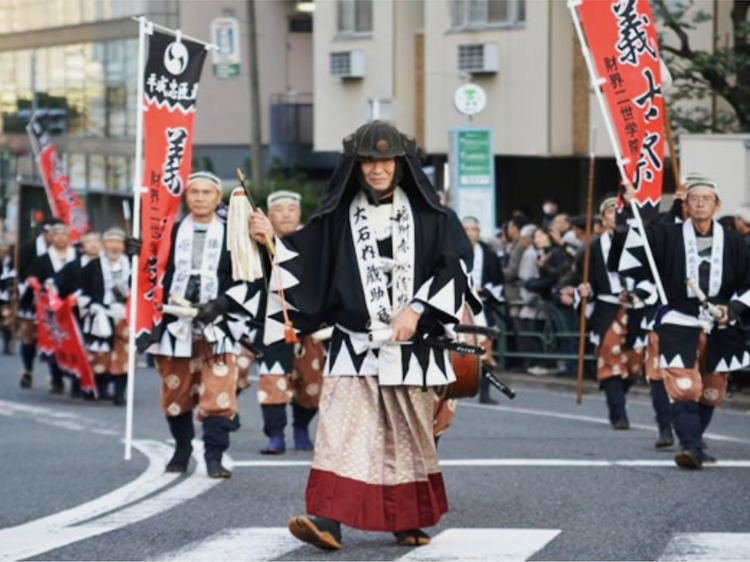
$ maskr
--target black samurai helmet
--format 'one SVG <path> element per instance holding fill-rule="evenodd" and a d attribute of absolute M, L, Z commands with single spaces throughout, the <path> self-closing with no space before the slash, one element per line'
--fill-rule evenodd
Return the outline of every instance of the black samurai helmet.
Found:
<path fill-rule="evenodd" d="M 363 158 L 396 159 L 402 173 L 399 185 L 409 193 L 421 195 L 425 202 L 437 211 L 445 212 L 436 191 L 423 171 L 417 153 L 417 144 L 414 138 L 402 133 L 392 124 L 377 120 L 361 126 L 353 133 L 343 139 L 343 154 L 340 162 L 334 171 L 325 189 L 319 206 L 313 216 L 326 215 L 336 209 L 343 200 L 347 203 L 360 187 L 353 172 L 355 166 L 359 164 L 358 160 Z"/>

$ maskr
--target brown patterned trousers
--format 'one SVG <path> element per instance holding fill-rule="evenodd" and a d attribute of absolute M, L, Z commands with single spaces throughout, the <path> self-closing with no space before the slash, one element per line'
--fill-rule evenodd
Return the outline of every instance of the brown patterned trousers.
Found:
<path fill-rule="evenodd" d="M 193 341 L 192 357 L 182 358 L 163 356 L 156 356 L 156 365 L 162 379 L 160 398 L 160 405 L 165 414 L 173 417 L 190 411 L 197 406 L 197 420 L 201 421 L 210 416 L 233 418 L 237 412 L 236 388 L 237 382 L 237 355 L 230 353 L 214 355 L 212 345 L 202 338 Z"/>
<path fill-rule="evenodd" d="M 116 320 L 114 339 L 111 351 L 105 352 L 97 352 L 89 351 L 87 355 L 90 364 L 94 373 L 97 375 L 108 373 L 115 376 L 127 375 L 128 351 L 128 338 L 129 334 L 125 319 Z"/>
<path fill-rule="evenodd" d="M 615 376 L 619 376 L 626 379 L 637 379 L 643 371 L 643 365 L 645 350 L 624 349 L 627 333 L 627 309 L 620 309 L 597 349 L 597 380 L 601 381 Z"/>
<path fill-rule="evenodd" d="M 260 376 L 257 398 L 260 405 L 269 405 L 286 404 L 291 401 L 304 408 L 318 408 L 323 381 L 322 371 L 325 361 L 325 353 L 320 343 L 314 343 L 310 337 L 304 336 L 295 349 L 294 373 L 281 375 L 265 374 Z"/>

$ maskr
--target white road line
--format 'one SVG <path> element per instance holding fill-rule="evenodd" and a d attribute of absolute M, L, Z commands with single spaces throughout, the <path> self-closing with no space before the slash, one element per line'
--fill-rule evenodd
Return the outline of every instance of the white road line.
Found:
<path fill-rule="evenodd" d="M 662 561 L 746 561 L 750 559 L 750 533 L 680 533 L 674 535 L 658 560 Z"/>
<path fill-rule="evenodd" d="M 222 481 L 207 478 L 203 461 L 199 460 L 196 472 L 177 485 L 167 489 L 181 475 L 164 473 L 164 467 L 173 450 L 166 445 L 155 441 L 135 440 L 133 446 L 148 457 L 149 464 L 145 472 L 128 484 L 94 500 L 73 508 L 17 526 L 0 530 L 0 560 L 18 560 L 39 555 L 52 550 L 126 526 L 153 516 L 199 495 Z M 134 503 L 152 494 L 157 493 L 165 487 L 165 491 L 140 503 Z M 194 448 L 200 449 L 200 442 L 194 442 Z"/>
<path fill-rule="evenodd" d="M 183 561 L 188 562 L 210 560 L 231 560 L 243 562 L 272 560 L 304 546 L 301 542 L 293 537 L 286 528 L 242 528 L 226 530 L 211 536 L 205 540 L 192 543 L 156 559 L 158 561 Z"/>
<path fill-rule="evenodd" d="M 149 464 L 146 470 L 135 480 L 99 498 L 73 508 L 16 526 L 0 530 L 0 560 L 18 560 L 38 554 L 77 540 L 75 525 L 137 501 L 171 483 L 178 475 L 164 474 L 164 462 L 169 459 L 170 450 L 166 445 L 157 442 L 140 440 L 133 443 L 135 447 L 148 458 Z"/>
<path fill-rule="evenodd" d="M 102 435 L 119 437 L 120 432 L 112 428 L 101 427 L 101 422 L 80 416 L 74 413 L 9 401 L 0 399 L 0 415 L 11 417 L 21 416 L 32 419 L 37 423 L 70 430 L 94 433 Z"/>
<path fill-rule="evenodd" d="M 485 561 L 490 560 L 515 562 L 528 559 L 543 548 L 559 534 L 561 530 L 509 529 L 448 529 L 433 538 L 429 545 L 410 550 L 408 554 L 397 559 L 401 561 Z"/>
<path fill-rule="evenodd" d="M 461 402 L 459 407 L 468 407 L 510 413 L 531 415 L 576 421 L 580 421 L 602 425 L 609 425 L 609 421 L 603 418 L 573 414 L 568 414 L 525 408 L 494 405 L 486 405 Z M 711 433 L 704 434 L 705 438 L 721 441 L 733 442 L 750 445 L 750 439 L 746 439 Z M 636 429 L 655 432 L 659 430 L 653 425 L 636 424 L 632 423 L 630 425 L 631 429 Z"/>
<path fill-rule="evenodd" d="M 443 467 L 668 467 L 672 468 L 676 466 L 673 460 L 653 460 L 649 459 L 623 460 L 590 460 L 568 459 L 442 459 L 439 464 Z M 312 461 L 274 461 L 236 460 L 231 463 L 232 468 L 302 467 L 311 466 Z M 750 468 L 750 460 L 720 460 L 716 464 L 706 465 L 703 468 Z"/>
<path fill-rule="evenodd" d="M 195 471 L 181 482 L 176 485 L 153 497 L 80 526 L 87 529 L 96 530 L 96 534 L 108 532 L 149 518 L 196 497 L 221 483 L 223 479 L 213 479 L 208 477 L 203 456 L 203 441 L 193 440 L 193 457 L 198 462 Z M 231 458 L 224 454 L 224 461 L 230 462 Z M 167 457 L 160 468 L 166 464 Z"/>

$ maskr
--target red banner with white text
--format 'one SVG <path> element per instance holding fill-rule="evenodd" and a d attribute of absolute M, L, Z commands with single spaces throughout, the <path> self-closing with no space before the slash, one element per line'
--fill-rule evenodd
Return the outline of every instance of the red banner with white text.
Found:
<path fill-rule="evenodd" d="M 37 279 L 32 277 L 28 279 L 35 293 L 35 302 L 38 333 L 38 351 L 53 356 L 59 367 L 63 370 L 76 375 L 79 378 L 82 390 L 92 392 L 95 396 L 97 392 L 93 372 L 87 358 L 80 329 L 74 314 L 75 296 L 71 295 L 62 300 L 51 285 L 43 288 Z"/>
<path fill-rule="evenodd" d="M 141 200 L 142 215 L 141 230 L 142 249 L 140 255 L 138 277 L 138 311 L 135 327 L 140 347 L 146 347 L 154 328 L 161 320 L 161 313 L 157 308 L 163 301 L 163 289 L 161 282 L 165 272 L 170 248 L 171 235 L 192 163 L 193 125 L 200 75 L 206 52 L 204 45 L 155 31 L 149 39 L 149 52 L 144 79 L 144 170 Z"/>
<path fill-rule="evenodd" d="M 32 117 L 27 129 L 43 182 L 48 200 L 53 216 L 64 221 L 70 230 L 70 242 L 74 243 L 79 240 L 84 233 L 89 230 L 89 226 L 85 208 L 81 199 L 71 186 L 68 177 L 65 173 L 61 159 L 46 129 L 35 114 Z"/>
<path fill-rule="evenodd" d="M 641 206 L 647 204 L 656 205 L 661 197 L 664 165 L 664 106 L 658 40 L 649 0 L 581 0 L 577 8 L 616 133 L 626 172 L 636 191 L 636 198 Z"/>

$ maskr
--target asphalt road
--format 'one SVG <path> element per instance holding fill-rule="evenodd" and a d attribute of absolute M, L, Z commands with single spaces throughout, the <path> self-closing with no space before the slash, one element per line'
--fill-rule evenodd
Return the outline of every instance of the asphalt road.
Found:
<path fill-rule="evenodd" d="M 0 559 L 89 560 L 219 559 L 276 560 L 659 560 L 750 560 L 750 415 L 747 409 L 722 408 L 715 416 L 707 442 L 720 464 L 697 472 L 682 471 L 671 463 L 676 448 L 657 451 L 652 446 L 656 436 L 651 408 L 644 394 L 633 395 L 629 407 L 632 429 L 616 432 L 607 425 L 603 398 L 596 392 L 589 393 L 578 406 L 570 390 L 554 390 L 517 381 L 518 398 L 492 407 L 461 400 L 453 426 L 439 444 L 451 510 L 431 532 L 434 544 L 417 550 L 398 547 L 389 535 L 344 529 L 344 549 L 330 554 L 296 542 L 285 532 L 287 518 L 304 512 L 304 492 L 311 452 L 292 452 L 270 459 L 258 453 L 265 442 L 253 389 L 240 395 L 242 429 L 234 435 L 231 450 L 235 476 L 225 482 L 206 478 L 202 462 L 193 462 L 194 473 L 180 478 L 162 473 L 170 453 L 169 432 L 158 407 L 158 376 L 153 369 L 141 369 L 137 375 L 134 426 L 135 447 L 131 461 L 122 460 L 125 410 L 106 403 L 89 403 L 47 393 L 45 376 L 38 376 L 31 391 L 18 388 L 18 358 L 3 356 L 0 360 L 0 464 L 2 508 L 0 512 Z"/>

